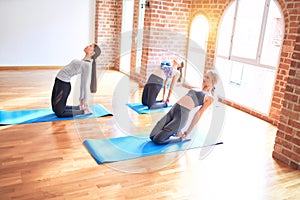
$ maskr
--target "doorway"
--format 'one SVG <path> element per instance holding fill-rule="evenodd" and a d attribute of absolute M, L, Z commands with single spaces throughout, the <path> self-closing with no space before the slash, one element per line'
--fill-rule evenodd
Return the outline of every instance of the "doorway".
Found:
<path fill-rule="evenodd" d="M 191 85 L 195 86 L 199 86 L 200 85 L 198 84 L 202 82 L 202 76 L 204 72 L 204 68 L 206 59 L 206 54 L 207 44 L 209 29 L 209 25 L 207 20 L 205 16 L 201 15 L 197 15 L 194 19 L 191 24 L 189 36 L 188 48 L 187 57 L 185 77 L 184 82 Z"/>
<path fill-rule="evenodd" d="M 121 37 L 121 41 L 120 62 L 120 71 L 128 75 L 130 74 L 130 69 L 131 61 L 130 63 L 131 56 L 132 42 L 132 38 L 134 10 L 134 0 L 123 0 L 122 18 Z"/>
<path fill-rule="evenodd" d="M 139 10 L 138 23 L 138 27 L 136 39 L 136 66 L 135 70 L 137 74 L 138 73 L 140 72 L 141 64 L 142 55 L 143 37 L 144 20 L 145 8 L 145 0 L 140 0 L 139 5 L 140 6 Z"/>

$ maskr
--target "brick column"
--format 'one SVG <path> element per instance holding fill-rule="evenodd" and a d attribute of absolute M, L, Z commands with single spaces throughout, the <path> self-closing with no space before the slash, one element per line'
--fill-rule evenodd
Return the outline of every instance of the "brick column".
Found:
<path fill-rule="evenodd" d="M 285 91 L 278 129 L 275 141 L 274 149 L 273 154 L 273 158 L 277 159 L 286 164 L 292 168 L 296 169 L 300 169 L 300 27 L 298 27 L 298 32 L 295 46 L 288 78 Z"/>
<path fill-rule="evenodd" d="M 146 80 L 150 73 L 154 71 L 159 68 L 161 61 L 166 58 L 171 57 L 175 55 L 185 57 L 186 52 L 186 48 L 189 19 L 189 11 L 188 7 L 191 3 L 191 0 L 176 0 L 172 1 L 166 0 L 150 0 L 150 6 L 145 8 L 144 29 L 143 36 L 142 59 L 142 63 L 141 68 L 139 73 L 134 72 L 135 65 L 131 70 L 131 78 L 136 81 L 141 85 L 145 84 Z"/>

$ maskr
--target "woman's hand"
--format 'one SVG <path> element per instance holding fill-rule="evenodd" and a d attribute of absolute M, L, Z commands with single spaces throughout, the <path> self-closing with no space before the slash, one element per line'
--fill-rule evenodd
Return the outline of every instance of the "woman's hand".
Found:
<path fill-rule="evenodd" d="M 162 102 L 169 103 L 169 99 L 168 97 L 165 101 L 163 98 Z"/>
<path fill-rule="evenodd" d="M 177 136 L 183 138 L 181 139 L 185 139 L 189 133 L 186 131 L 179 131 L 177 134 Z"/>

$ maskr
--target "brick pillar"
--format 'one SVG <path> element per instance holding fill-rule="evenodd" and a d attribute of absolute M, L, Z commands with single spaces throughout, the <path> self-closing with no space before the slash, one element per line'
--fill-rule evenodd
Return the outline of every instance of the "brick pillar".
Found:
<path fill-rule="evenodd" d="M 275 141 L 274 149 L 273 154 L 273 158 L 277 159 L 286 164 L 292 168 L 296 169 L 300 169 L 300 27 L 298 27 L 298 32 L 295 46 L 288 78 L 285 91 L 278 129 Z"/>
<path fill-rule="evenodd" d="M 95 40 L 101 48 L 102 52 L 99 60 L 100 60 L 99 64 L 101 67 L 118 69 L 119 67 L 120 41 L 121 24 L 122 16 L 122 1 L 96 0 L 95 21 Z"/>
<path fill-rule="evenodd" d="M 167 0 L 150 0 L 150 6 L 145 8 L 144 29 L 143 36 L 142 59 L 142 63 L 139 74 L 138 72 L 137 74 L 134 70 L 135 65 L 131 70 L 131 78 L 136 81 L 141 85 L 145 84 L 146 80 L 150 73 L 159 68 L 160 62 L 166 58 L 171 57 L 175 55 L 185 57 L 189 19 L 189 11 L 188 7 L 191 3 L 191 0 L 175 0 L 171 1 Z M 133 47 L 135 46 L 133 43 Z"/>

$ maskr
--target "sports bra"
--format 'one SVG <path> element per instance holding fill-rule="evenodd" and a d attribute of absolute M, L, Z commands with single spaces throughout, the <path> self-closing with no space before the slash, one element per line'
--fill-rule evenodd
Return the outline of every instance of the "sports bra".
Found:
<path fill-rule="evenodd" d="M 202 91 L 190 90 L 189 90 L 187 94 L 188 97 L 189 95 L 192 99 L 195 105 L 195 107 L 198 106 L 203 105 L 205 96 L 207 93 Z"/>

